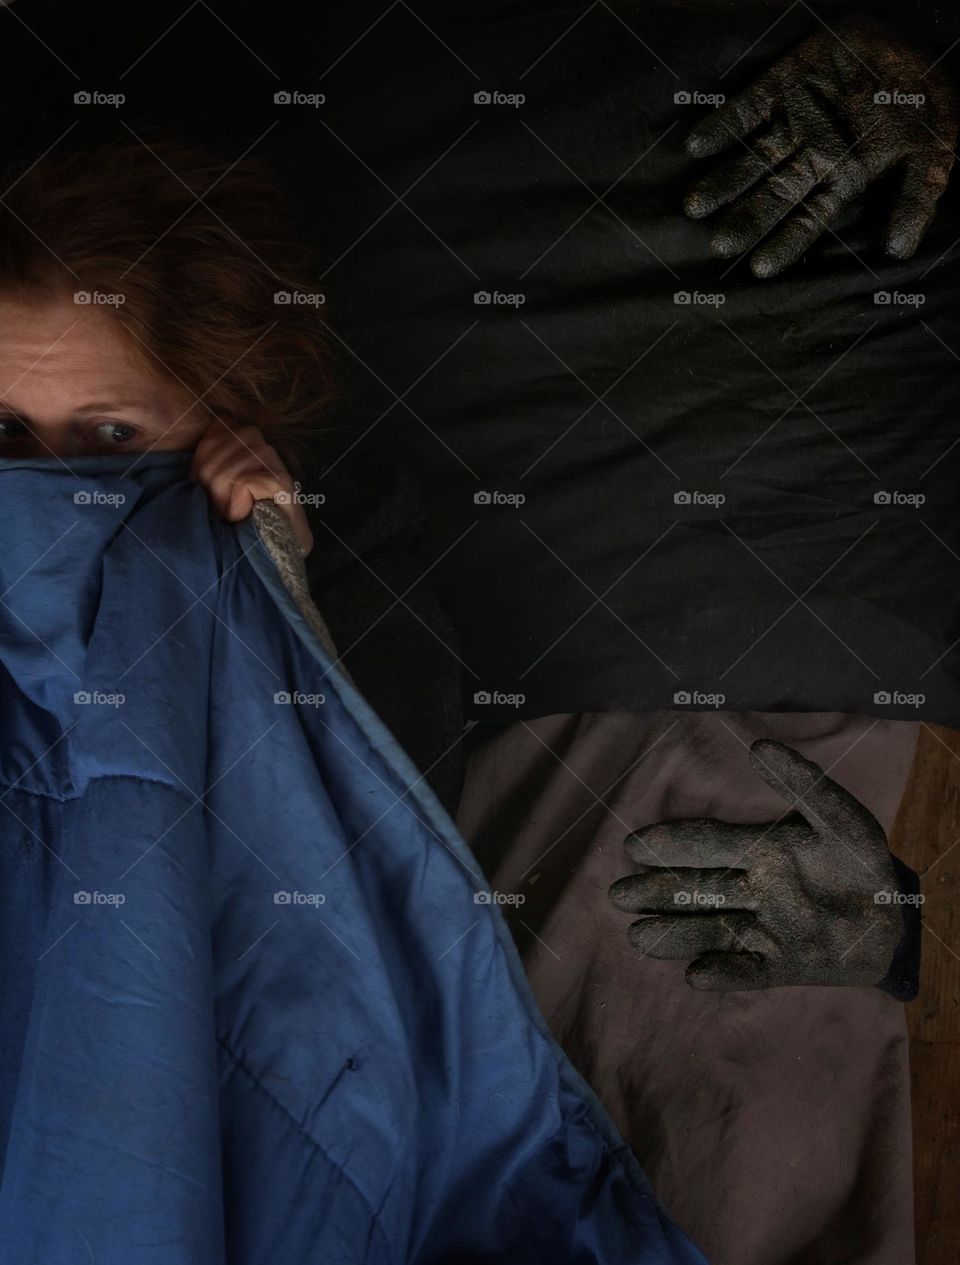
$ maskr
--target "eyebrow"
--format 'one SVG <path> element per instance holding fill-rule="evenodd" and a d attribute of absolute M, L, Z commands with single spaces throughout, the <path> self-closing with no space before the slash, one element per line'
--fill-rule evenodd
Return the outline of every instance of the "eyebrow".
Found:
<path fill-rule="evenodd" d="M 117 411 L 127 409 L 135 409 L 143 411 L 147 408 L 147 404 L 141 400 L 130 400 L 126 401 L 96 402 L 79 406 L 71 411 L 73 415 L 86 415 L 91 413 Z M 29 421 L 29 415 L 12 407 L 0 399 L 0 412 Z"/>
<path fill-rule="evenodd" d="M 142 400 L 129 400 L 127 401 L 117 401 L 92 403 L 81 406 L 72 411 L 77 414 L 84 414 L 101 411 L 111 411 L 128 408 L 142 408 L 146 406 Z"/>

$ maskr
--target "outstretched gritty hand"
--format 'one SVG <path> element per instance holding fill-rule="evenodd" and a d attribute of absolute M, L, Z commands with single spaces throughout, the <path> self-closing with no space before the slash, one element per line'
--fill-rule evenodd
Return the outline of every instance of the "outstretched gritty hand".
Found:
<path fill-rule="evenodd" d="M 609 897 L 617 909 L 646 916 L 629 927 L 629 938 L 638 951 L 651 958 L 689 960 L 686 979 L 694 988 L 716 990 L 760 989 L 788 985 L 875 985 L 885 977 L 903 933 L 903 913 L 897 901 L 898 881 L 882 826 L 858 800 L 824 774 L 820 767 L 781 742 L 759 739 L 750 747 L 750 762 L 758 774 L 796 808 L 778 821 L 753 825 L 734 824 L 714 819 L 679 819 L 650 825 L 628 836 L 625 850 L 643 872 L 623 877 L 610 886 Z"/>
<path fill-rule="evenodd" d="M 755 249 L 750 266 L 758 277 L 771 277 L 794 263 L 838 218 L 842 210 L 888 170 L 902 168 L 900 187 L 883 243 L 888 254 L 904 260 L 915 253 L 931 222 L 954 163 L 958 131 L 958 95 L 951 79 L 936 64 L 938 57 L 882 21 L 862 16 L 846 19 L 813 35 L 759 77 L 753 85 L 697 125 L 687 138 L 686 149 L 693 157 L 711 157 L 729 149 L 732 156 L 692 186 L 685 199 L 686 214 L 700 219 L 726 207 L 712 238 L 713 250 L 726 258 Z"/>

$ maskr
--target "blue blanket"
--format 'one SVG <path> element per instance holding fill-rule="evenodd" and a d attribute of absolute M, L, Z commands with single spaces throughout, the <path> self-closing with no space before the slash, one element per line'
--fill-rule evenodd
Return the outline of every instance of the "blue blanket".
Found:
<path fill-rule="evenodd" d="M 0 1264 L 5 1265 L 350 1265 L 354 1262 L 703 1263 L 703 1258 L 659 1209 L 643 1174 L 597 1102 L 544 1027 L 497 907 L 487 901 L 475 861 L 419 775 L 326 652 L 287 589 L 251 518 L 236 528 L 215 519 L 182 454 L 150 454 L 130 470 L 131 457 L 0 461 L 5 546 L 0 567 L 0 881 L 4 904 L 0 928 Z"/>

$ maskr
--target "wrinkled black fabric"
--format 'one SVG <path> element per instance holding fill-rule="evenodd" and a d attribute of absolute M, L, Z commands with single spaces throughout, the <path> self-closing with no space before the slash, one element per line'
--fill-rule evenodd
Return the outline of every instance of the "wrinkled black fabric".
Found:
<path fill-rule="evenodd" d="M 878 245 L 897 182 L 882 182 L 790 271 L 765 283 L 711 255 L 709 227 L 683 216 L 683 194 L 696 173 L 682 137 L 709 108 L 675 103 L 678 90 L 736 92 L 818 28 L 808 6 L 735 6 L 732 14 L 634 2 L 598 6 L 481 1 L 468 7 L 358 3 L 295 15 L 292 7 L 237 4 L 230 22 L 265 65 L 205 14 L 160 3 L 147 18 L 121 6 L 105 6 L 110 49 L 79 12 L 35 13 L 34 28 L 51 47 L 89 47 L 71 58 L 104 87 L 141 56 L 134 112 L 181 122 L 187 135 L 231 141 L 237 157 L 252 145 L 299 189 L 303 227 L 322 256 L 316 280 L 329 298 L 348 400 L 321 441 L 326 522 L 350 517 L 350 482 L 337 476 L 349 464 L 405 467 L 422 486 L 425 515 L 414 572 L 436 586 L 459 635 L 458 659 L 425 631 L 424 641 L 462 673 L 467 713 L 477 721 L 576 710 L 710 705 L 697 699 L 723 693 L 726 708 L 876 710 L 882 715 L 960 722 L 957 654 L 960 533 L 955 512 L 958 325 L 954 301 L 960 220 L 956 177 L 918 255 L 907 263 L 887 260 Z M 3 88 L 8 144 L 50 145 L 78 115 L 63 105 L 78 83 L 34 36 L 11 22 Z M 948 50 L 960 34 L 955 8 L 917 1 L 872 6 Z M 279 112 L 271 99 L 279 84 L 327 93 L 323 109 Z M 479 89 L 526 93 L 522 107 L 474 105 Z M 524 292 L 523 308 L 474 305 L 475 292 Z M 524 493 L 522 509 L 474 504 L 476 492 Z M 723 509 L 674 503 L 675 492 L 725 494 Z M 875 492 L 926 495 L 923 507 L 874 505 Z M 724 293 L 724 308 L 674 303 L 676 293 Z M 924 307 L 874 303 L 875 293 L 918 292 Z M 169 95 L 172 57 L 192 96 Z M 522 705 L 472 702 L 486 694 L 524 695 Z M 859 6 L 815 5 L 826 20 Z M 117 122 L 91 111 L 82 132 Z M 889 693 L 925 701 L 873 703 Z M 372 637 L 347 656 L 352 671 Z M 940 64 L 956 73 L 956 50 Z"/>
<path fill-rule="evenodd" d="M 956 562 L 956 346 L 954 242 L 960 234 L 955 184 L 915 261 L 889 261 L 878 247 L 893 190 L 885 181 L 791 272 L 766 283 L 711 257 L 708 228 L 682 216 L 682 196 L 695 170 L 681 143 L 696 109 L 673 102 L 678 85 L 708 93 L 724 78 L 742 87 L 814 28 L 809 12 L 798 6 L 775 27 L 755 14 L 735 20 L 619 5 L 616 13 L 641 33 L 651 53 L 600 7 L 563 35 L 582 9 L 516 7 L 485 22 L 476 12 L 441 27 L 445 41 L 478 70 L 475 78 L 420 36 L 415 91 L 396 28 L 364 38 L 362 59 L 379 85 L 377 119 L 324 116 L 398 193 L 418 181 L 407 199 L 415 214 L 396 207 L 330 275 L 373 322 L 350 345 L 397 394 L 417 383 L 401 405 L 357 368 L 365 419 L 391 411 L 368 438 L 416 467 L 433 515 L 419 557 L 438 585 L 460 635 L 467 714 L 474 719 L 620 707 L 646 709 L 721 694 L 731 708 L 861 710 L 954 723 L 958 720 Z M 468 108 L 477 84 L 527 92 L 525 106 Z M 373 210 L 352 185 L 347 219 L 368 226 L 391 201 L 386 193 Z M 522 309 L 473 305 L 477 290 L 525 293 Z M 723 512 L 673 502 L 676 493 L 724 493 Z M 674 303 L 676 293 L 724 293 L 723 309 Z M 524 493 L 523 507 L 474 504 L 477 492 Z M 877 304 L 875 294 L 923 292 L 924 308 Z M 925 495 L 923 508 L 875 505 L 876 495 Z M 947 48 L 951 31 L 933 23 Z"/>

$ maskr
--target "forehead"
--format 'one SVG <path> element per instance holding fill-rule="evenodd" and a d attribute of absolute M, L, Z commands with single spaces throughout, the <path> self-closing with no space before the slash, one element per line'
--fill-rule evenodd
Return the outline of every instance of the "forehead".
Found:
<path fill-rule="evenodd" d="M 136 354 L 130 340 L 113 315 L 90 305 L 75 304 L 68 298 L 39 303 L 26 303 L 0 298 L 0 396 L 9 404 L 51 394 L 76 396 L 76 404 L 110 401 L 148 407 L 164 387 Z"/>
<path fill-rule="evenodd" d="M 68 298 L 37 302 L 23 302 L 14 299 L 0 298 L 0 355 L 6 359 L 16 355 L 31 354 L 36 358 L 51 359 L 57 363 L 71 357 L 77 359 L 92 352 L 116 362 L 133 359 L 129 342 L 112 316 L 98 307 L 74 303 Z"/>

